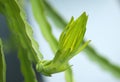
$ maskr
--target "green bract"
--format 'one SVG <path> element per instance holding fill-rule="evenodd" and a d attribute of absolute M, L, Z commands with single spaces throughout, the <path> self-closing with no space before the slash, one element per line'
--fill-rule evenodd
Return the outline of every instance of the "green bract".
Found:
<path fill-rule="evenodd" d="M 64 71 L 70 67 L 68 64 L 68 62 L 71 58 L 77 54 L 87 46 L 87 44 L 91 41 L 89 41 L 82 45 L 82 43 L 86 29 L 87 18 L 89 18 L 86 15 L 85 11 L 78 19 L 74 21 L 74 20 L 73 16 L 71 20 L 62 33 L 59 40 L 59 46 L 55 56 L 53 60 L 49 61 L 40 61 L 37 65 L 36 67 L 38 71 L 39 71 L 45 75 L 50 76 L 51 74 L 59 72 Z"/>

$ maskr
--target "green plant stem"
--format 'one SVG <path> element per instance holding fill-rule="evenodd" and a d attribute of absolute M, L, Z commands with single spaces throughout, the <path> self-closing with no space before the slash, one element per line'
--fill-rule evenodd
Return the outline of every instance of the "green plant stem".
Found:
<path fill-rule="evenodd" d="M 87 45 L 89 46 L 84 50 L 86 51 L 84 51 L 86 55 L 87 55 L 89 59 L 93 61 L 93 59 L 95 63 L 96 62 L 100 67 L 104 69 L 104 68 L 108 71 L 110 72 L 115 76 L 119 78 L 120 78 L 120 67 L 113 64 L 109 62 L 110 61 L 100 55 L 91 45 Z M 62 28 L 66 26 L 67 24 L 61 16 L 60 18 L 60 15 L 54 10 L 50 4 L 48 4 L 46 0 L 43 0 L 44 4 L 45 9 L 46 7 L 46 13 L 47 11 L 46 15 L 50 17 L 51 17 L 51 19 L 55 22 L 53 23 L 57 23 L 55 25 L 59 26 L 57 25 L 64 26 L 60 28 Z"/>
<path fill-rule="evenodd" d="M 43 34 L 45 38 L 48 42 L 49 43 L 51 48 L 52 48 L 53 52 L 55 53 L 58 47 L 58 43 L 54 36 L 53 36 L 50 25 L 49 24 L 44 13 L 43 4 L 44 6 L 43 1 L 45 0 L 35 0 L 37 1 L 33 0 L 29 0 L 31 1 L 33 13 L 35 18 L 38 23 Z M 70 67 L 69 70 L 68 70 L 64 73 L 68 76 L 65 77 L 69 77 L 66 79 L 70 79 L 65 81 L 69 82 L 67 81 L 71 80 L 69 81 L 73 82 L 73 80 L 72 71 Z"/>
<path fill-rule="evenodd" d="M 73 74 L 72 69 L 70 69 L 70 68 L 65 71 L 65 76 L 66 82 L 74 82 Z"/>
<path fill-rule="evenodd" d="M 6 82 L 6 64 L 4 55 L 3 51 L 3 47 L 1 39 L 0 40 L 0 82 Z"/>

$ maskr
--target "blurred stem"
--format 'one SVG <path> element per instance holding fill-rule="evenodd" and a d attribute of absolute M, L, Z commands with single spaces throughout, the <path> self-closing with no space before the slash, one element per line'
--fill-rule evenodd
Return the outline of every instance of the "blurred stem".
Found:
<path fill-rule="evenodd" d="M 58 47 L 58 43 L 54 36 L 53 36 L 51 28 L 48 22 L 44 13 L 45 8 L 44 10 L 43 8 L 43 4 L 44 6 L 43 1 L 45 0 L 29 0 L 31 1 L 33 13 L 35 18 L 39 25 L 43 35 L 44 35 L 45 38 L 48 42 L 54 53 L 55 53 Z M 65 72 L 68 78 L 66 79 L 69 79 L 65 81 L 69 82 L 69 80 L 72 82 L 73 82 L 73 79 L 72 72 L 71 68 L 68 68 L 70 69 Z"/>
<path fill-rule="evenodd" d="M 71 68 L 67 69 L 65 72 L 65 76 L 66 82 L 74 82 L 74 80 L 73 73 Z"/>
<path fill-rule="evenodd" d="M 84 51 L 89 58 L 90 59 L 100 65 L 101 68 L 105 68 L 105 69 L 113 74 L 113 75 L 118 77 L 119 79 L 120 77 L 120 67 L 113 64 L 109 62 L 110 61 L 100 55 L 91 45 L 87 45 L 89 46 L 84 50 L 86 51 Z M 55 22 L 53 23 L 57 23 L 54 25 L 59 26 L 57 25 L 64 26 L 60 28 L 62 28 L 66 26 L 67 24 L 64 20 L 59 14 L 59 13 L 54 10 L 50 4 L 48 4 L 46 0 L 43 0 L 44 4 L 45 9 L 46 7 L 46 13 L 47 11 L 46 16 L 47 14 L 50 18 L 51 16 L 51 19 Z"/>

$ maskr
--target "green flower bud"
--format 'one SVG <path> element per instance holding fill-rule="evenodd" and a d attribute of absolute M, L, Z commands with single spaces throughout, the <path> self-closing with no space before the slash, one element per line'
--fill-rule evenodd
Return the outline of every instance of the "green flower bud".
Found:
<path fill-rule="evenodd" d="M 85 11 L 78 19 L 74 21 L 74 20 L 73 16 L 71 20 L 69 23 L 62 33 L 59 40 L 59 45 L 58 50 L 55 55 L 54 59 L 50 61 L 42 61 L 38 63 L 36 67 L 38 71 L 44 74 L 45 75 L 50 76 L 51 74 L 60 72 L 64 71 L 70 67 L 72 67 L 68 65 L 68 61 L 74 56 L 84 49 L 88 44 L 91 41 L 88 41 L 82 45 L 82 43 L 86 29 L 87 18 L 89 18 L 86 15 Z"/>
<path fill-rule="evenodd" d="M 56 52 L 56 57 L 54 59 L 55 61 L 63 59 L 61 60 L 64 60 L 64 62 L 68 62 L 70 59 L 81 51 L 87 46 L 90 41 L 88 41 L 82 45 L 82 40 L 83 42 L 84 35 L 86 31 L 86 25 L 88 17 L 85 12 L 78 18 L 78 19 L 74 21 L 74 18 L 72 17 L 69 23 L 62 33 L 59 40 L 59 47 L 58 51 L 64 53 L 62 54 L 57 54 Z"/>
<path fill-rule="evenodd" d="M 80 47 L 81 43 L 83 40 L 84 35 L 86 30 L 86 25 L 88 17 L 88 15 L 87 17 L 85 11 L 78 19 L 74 21 L 74 19 L 72 16 L 71 20 L 67 26 L 62 33 L 60 37 L 59 44 L 59 48 L 63 50 L 71 49 L 70 50 L 70 52 L 74 52 L 76 50 Z"/>

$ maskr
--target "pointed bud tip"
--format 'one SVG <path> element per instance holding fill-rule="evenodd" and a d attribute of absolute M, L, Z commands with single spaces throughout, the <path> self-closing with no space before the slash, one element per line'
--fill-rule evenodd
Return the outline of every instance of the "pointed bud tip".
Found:
<path fill-rule="evenodd" d="M 84 12 L 81 14 L 87 16 L 86 13 L 87 12 Z"/>

